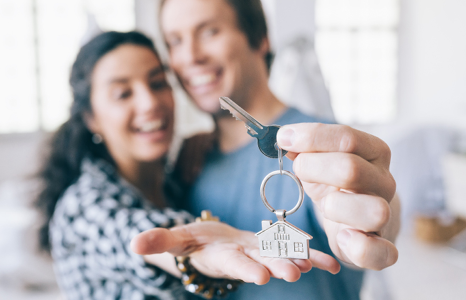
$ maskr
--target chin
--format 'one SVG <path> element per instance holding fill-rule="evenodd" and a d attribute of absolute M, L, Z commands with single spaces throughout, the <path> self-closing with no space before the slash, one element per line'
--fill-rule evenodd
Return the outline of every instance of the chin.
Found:
<path fill-rule="evenodd" d="M 221 110 L 219 102 L 217 97 L 211 97 L 207 98 L 203 97 L 198 99 L 194 99 L 194 101 L 197 107 L 203 111 L 212 114 L 214 114 Z"/>
<path fill-rule="evenodd" d="M 157 149 L 153 149 L 146 151 L 142 151 L 137 155 L 139 160 L 143 162 L 155 162 L 161 160 L 165 158 L 168 152 L 169 148 L 168 146 L 164 147 L 161 147 Z"/>

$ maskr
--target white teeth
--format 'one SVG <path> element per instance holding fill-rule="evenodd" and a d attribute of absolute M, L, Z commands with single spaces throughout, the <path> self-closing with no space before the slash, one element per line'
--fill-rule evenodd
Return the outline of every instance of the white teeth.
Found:
<path fill-rule="evenodd" d="M 158 130 L 163 126 L 163 121 L 159 119 L 160 120 L 157 120 L 145 123 L 140 126 L 139 129 L 140 132 L 150 132 Z"/>
<path fill-rule="evenodd" d="M 214 73 L 210 73 L 210 74 L 201 75 L 192 77 L 190 80 L 190 85 L 195 87 L 198 86 L 208 84 L 212 82 L 216 79 L 216 77 Z"/>

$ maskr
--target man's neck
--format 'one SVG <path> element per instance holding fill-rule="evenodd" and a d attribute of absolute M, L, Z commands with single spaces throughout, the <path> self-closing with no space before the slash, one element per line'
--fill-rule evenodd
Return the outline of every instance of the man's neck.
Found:
<path fill-rule="evenodd" d="M 225 153 L 234 151 L 248 144 L 253 138 L 248 135 L 244 123 L 238 121 L 234 118 L 228 116 L 224 116 L 218 119 L 220 150 Z M 248 100 L 248 105 L 244 109 L 262 124 L 267 125 L 271 124 L 275 120 L 283 113 L 286 108 L 286 106 L 278 100 L 268 88 L 264 92 Z"/>

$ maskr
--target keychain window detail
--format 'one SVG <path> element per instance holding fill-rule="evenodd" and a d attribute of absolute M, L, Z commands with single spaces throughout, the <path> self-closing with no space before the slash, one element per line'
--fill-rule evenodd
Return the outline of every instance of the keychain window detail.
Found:
<path fill-rule="evenodd" d="M 297 252 L 304 252 L 303 248 L 303 244 L 299 242 L 295 242 L 294 245 L 294 251 Z"/>
<path fill-rule="evenodd" d="M 263 240 L 262 243 L 262 249 L 265 250 L 272 250 L 272 243 L 271 241 L 267 241 Z"/>

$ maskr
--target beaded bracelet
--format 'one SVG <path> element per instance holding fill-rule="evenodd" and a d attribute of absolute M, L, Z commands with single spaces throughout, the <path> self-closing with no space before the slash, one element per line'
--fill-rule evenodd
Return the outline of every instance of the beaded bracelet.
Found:
<path fill-rule="evenodd" d="M 201 296 L 206 299 L 211 299 L 214 297 L 225 297 L 230 292 L 235 291 L 242 282 L 241 280 L 236 280 L 216 278 L 211 278 L 204 275 L 198 271 L 191 265 L 189 256 L 177 256 L 175 260 L 177 267 L 182 274 L 182 282 L 186 290 L 194 294 Z M 212 217 L 211 212 L 206 210 L 201 212 L 201 218 L 196 218 L 196 222 L 211 221 L 219 221 L 219 217 Z"/>

